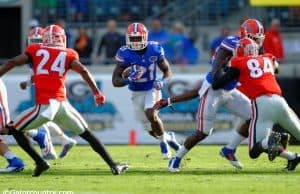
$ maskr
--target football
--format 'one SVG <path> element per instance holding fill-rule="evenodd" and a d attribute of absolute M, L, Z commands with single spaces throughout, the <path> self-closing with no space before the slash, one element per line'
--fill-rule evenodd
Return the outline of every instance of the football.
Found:
<path fill-rule="evenodd" d="M 130 74 L 132 67 L 133 66 L 128 66 L 130 67 L 125 68 L 123 72 L 122 73 L 122 78 L 127 78 Z"/>

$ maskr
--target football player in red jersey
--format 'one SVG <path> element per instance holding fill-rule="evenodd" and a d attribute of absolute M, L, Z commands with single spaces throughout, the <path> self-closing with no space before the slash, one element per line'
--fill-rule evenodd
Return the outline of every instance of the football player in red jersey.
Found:
<path fill-rule="evenodd" d="M 263 151 L 267 151 L 270 161 L 274 160 L 276 156 L 279 156 L 287 159 L 288 163 L 284 170 L 293 171 L 300 162 L 300 155 L 290 152 L 283 148 L 280 142 L 281 138 L 281 134 L 274 132 L 270 133 L 274 124 L 279 124 L 293 135 L 298 140 L 300 140 L 300 123 L 299 119 L 293 111 L 288 105 L 286 101 L 282 96 L 282 92 L 278 84 L 274 75 L 275 57 L 271 54 L 258 55 L 258 45 L 252 40 L 248 38 L 244 38 L 239 41 L 236 50 L 237 56 L 231 59 L 228 70 L 212 85 L 213 89 L 221 88 L 223 84 L 235 79 L 238 79 L 243 86 L 244 91 L 251 100 L 252 104 L 252 114 L 249 132 L 249 154 L 251 158 L 257 158 Z"/>
<path fill-rule="evenodd" d="M 55 150 L 51 140 L 51 137 L 50 132 L 55 135 L 61 140 L 62 146 L 62 150 L 59 156 L 61 158 L 63 158 L 77 142 L 73 139 L 67 136 L 61 129 L 58 125 L 52 122 L 48 122 L 37 129 L 33 129 L 26 132 L 26 134 L 30 137 L 35 141 L 36 141 L 41 149 L 43 158 L 48 160 L 55 159 L 57 158 Z M 35 44 L 42 44 L 42 37 L 44 30 L 43 28 L 39 27 L 35 27 L 29 32 L 28 41 L 28 45 Z M 28 80 L 26 81 L 21 82 L 20 85 L 21 89 L 25 89 L 32 84 L 33 84 L 33 80 L 32 77 L 33 73 L 30 69 L 31 74 Z M 33 65 L 29 64 L 30 68 Z"/>
<path fill-rule="evenodd" d="M 43 43 L 29 45 L 26 49 L 25 53 L 8 60 L 0 67 L 0 77 L 13 68 L 22 65 L 32 63 L 33 77 L 35 91 L 36 105 L 33 107 L 23 112 L 8 125 L 0 131 L 12 133 L 18 143 L 32 158 L 36 163 L 36 167 L 32 176 L 38 176 L 49 168 L 49 164 L 41 158 L 37 152 L 32 147 L 23 132 L 27 130 L 36 128 L 50 121 L 52 121 L 69 129 L 79 135 L 89 143 L 95 152 L 99 154 L 111 168 L 111 172 L 116 175 L 124 171 L 128 168 L 128 164 L 118 164 L 114 162 L 102 143 L 94 136 L 88 128 L 87 124 L 80 114 L 71 106 L 67 100 L 65 84 L 64 83 L 67 71 L 72 70 L 81 75 L 91 89 L 94 95 L 95 105 L 105 104 L 105 97 L 97 87 L 95 81 L 89 71 L 80 62 L 77 52 L 72 49 L 66 47 L 66 38 L 64 29 L 56 25 L 51 25 L 46 27 L 43 36 Z"/>

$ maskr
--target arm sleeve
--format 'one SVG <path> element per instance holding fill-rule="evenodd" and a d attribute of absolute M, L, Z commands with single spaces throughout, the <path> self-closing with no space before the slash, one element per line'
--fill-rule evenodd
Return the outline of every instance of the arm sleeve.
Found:
<path fill-rule="evenodd" d="M 213 80 L 216 80 L 223 74 L 224 70 L 224 66 L 225 68 L 228 62 L 231 58 L 233 53 L 225 49 L 221 48 L 219 48 L 215 56 L 215 58 L 213 62 L 213 68 L 212 72 L 213 76 Z"/>
<path fill-rule="evenodd" d="M 121 47 L 117 52 L 116 57 L 115 55 L 115 59 L 117 64 L 118 65 L 125 68 L 129 66 L 131 65 L 127 62 L 126 57 L 126 55 L 124 51 L 125 51 L 124 48 L 125 47 Z"/>
<path fill-rule="evenodd" d="M 215 90 L 222 88 L 224 85 L 233 80 L 238 78 L 239 76 L 239 70 L 237 68 L 229 67 L 227 71 L 224 73 L 223 74 L 223 75 L 218 78 L 220 79 L 214 80 L 214 81 L 212 85 L 212 88 Z"/>

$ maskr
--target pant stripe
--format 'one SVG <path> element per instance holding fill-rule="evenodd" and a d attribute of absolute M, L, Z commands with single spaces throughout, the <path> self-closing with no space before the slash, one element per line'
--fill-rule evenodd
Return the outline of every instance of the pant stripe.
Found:
<path fill-rule="evenodd" d="M 30 112 L 25 115 L 16 122 L 16 124 L 14 124 L 14 127 L 19 130 L 21 130 L 31 122 L 38 116 L 40 109 L 40 105 L 36 105 L 34 109 Z"/>
<path fill-rule="evenodd" d="M 0 122 L 2 128 L 8 123 L 7 112 L 5 105 L 3 102 L 3 99 L 1 94 L 0 97 L 0 108 L 1 116 L 0 120 L 1 124 Z"/>
<path fill-rule="evenodd" d="M 197 115 L 198 113 L 198 118 L 197 129 L 201 131 L 203 131 L 204 123 L 204 114 L 205 104 L 208 94 L 208 90 L 207 90 L 201 101 L 199 105 L 198 111 Z"/>
<path fill-rule="evenodd" d="M 253 146 L 256 142 L 256 129 L 257 117 L 258 113 L 257 110 L 257 106 L 256 101 L 252 101 L 252 107 L 251 105 L 252 111 L 252 118 L 250 123 L 249 132 L 249 150 L 251 150 Z"/>

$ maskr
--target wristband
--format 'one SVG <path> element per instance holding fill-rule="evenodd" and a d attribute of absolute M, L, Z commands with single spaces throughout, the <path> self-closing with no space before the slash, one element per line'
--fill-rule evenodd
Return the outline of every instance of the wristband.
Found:
<path fill-rule="evenodd" d="M 167 99 L 167 106 L 172 106 L 171 98 L 169 96 Z"/>

